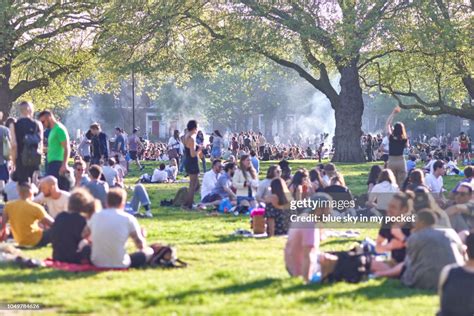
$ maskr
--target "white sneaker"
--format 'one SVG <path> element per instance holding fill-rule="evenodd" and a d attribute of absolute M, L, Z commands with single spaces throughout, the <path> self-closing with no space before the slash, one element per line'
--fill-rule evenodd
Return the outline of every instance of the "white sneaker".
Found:
<path fill-rule="evenodd" d="M 147 211 L 145 214 L 145 217 L 148 218 L 152 218 L 153 217 L 153 213 L 152 215 L 151 211 Z"/>

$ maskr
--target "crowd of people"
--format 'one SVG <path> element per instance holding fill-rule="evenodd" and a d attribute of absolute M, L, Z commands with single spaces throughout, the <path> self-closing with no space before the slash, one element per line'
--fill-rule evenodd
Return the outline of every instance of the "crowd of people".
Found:
<path fill-rule="evenodd" d="M 147 264 L 154 252 L 147 244 L 142 230 L 139 226 L 136 216 L 152 217 L 150 200 L 146 189 L 141 183 L 131 188 L 132 196 L 129 203 L 123 180 L 127 170 L 120 165 L 119 155 L 123 150 L 121 144 L 109 153 L 106 134 L 102 132 L 99 124 L 93 123 L 87 133 L 89 141 L 87 155 L 74 157 L 73 168 L 69 166 L 71 150 L 68 132 L 51 111 L 46 110 L 39 113 L 35 120 L 33 104 L 23 101 L 19 106 L 20 118 L 9 118 L 1 129 L 4 136 L 2 140 L 2 183 L 4 198 L 7 202 L 2 212 L 2 219 L 0 225 L 0 240 L 5 240 L 12 236 L 19 247 L 41 247 L 52 244 L 52 258 L 57 261 L 75 263 L 91 263 L 98 267 L 111 268 L 140 267 Z M 129 237 L 136 243 L 138 251 L 129 255 L 126 251 L 126 242 Z M 139 212 L 143 207 L 145 214 Z"/>
<path fill-rule="evenodd" d="M 0 178 L 7 203 L 3 211 L 0 232 L 2 241 L 11 236 L 20 247 L 42 247 L 51 243 L 54 260 L 75 263 L 89 262 L 99 267 L 114 268 L 139 267 L 148 264 L 155 251 L 147 245 L 144 231 L 140 228 L 136 216 L 152 217 L 150 200 L 145 186 L 140 182 L 129 190 L 133 198 L 128 203 L 124 180 L 132 162 L 143 171 L 142 161 L 158 153 L 162 161 L 150 176 L 141 176 L 141 182 L 159 183 L 176 181 L 180 170 L 189 177 L 189 186 L 183 207 L 189 209 L 217 209 L 225 202 L 237 211 L 264 208 L 266 236 L 288 235 L 284 256 L 286 267 L 290 275 L 302 277 L 308 283 L 323 279 L 335 269 L 337 258 L 320 250 L 320 243 L 325 237 L 325 230 L 316 223 L 297 225 L 291 220 L 292 216 L 302 217 L 309 214 L 343 216 L 360 212 L 393 217 L 412 214 L 416 215 L 416 222 L 383 224 L 374 243 L 375 250 L 369 271 L 376 277 L 395 277 L 408 287 L 439 290 L 441 294 L 441 312 L 457 312 L 459 298 L 473 299 L 474 287 L 474 235 L 469 233 L 474 229 L 474 168 L 468 165 L 461 171 L 455 163 L 457 151 L 450 149 L 452 154 L 439 155 L 437 144 L 431 147 L 425 158 L 413 152 L 404 125 L 392 122 L 400 109 L 396 107 L 387 120 L 385 140 L 381 140 L 383 165 L 373 165 L 369 173 L 366 194 L 355 197 L 345 182 L 343 175 L 333 163 L 317 164 L 310 171 L 303 168 L 292 170 L 291 158 L 324 158 L 324 143 L 315 154 L 301 153 L 299 146 L 281 147 L 277 142 L 270 146 L 262 133 L 244 132 L 230 135 L 227 140 L 217 129 L 206 140 L 196 120 L 190 120 L 183 135 L 176 131 L 167 143 L 147 144 L 138 135 L 138 128 L 127 136 L 121 128 L 116 128 L 112 144 L 98 123 L 93 123 L 77 148 L 71 145 L 67 130 L 50 110 L 41 111 L 35 120 L 33 105 L 27 101 L 19 104 L 20 118 L 8 118 L 0 129 L 2 136 Z M 443 178 L 448 173 L 463 174 L 464 178 L 446 196 Z M 459 156 L 471 159 L 463 144 L 470 139 L 462 133 L 459 138 Z M 279 164 L 270 165 L 261 180 L 260 160 L 279 159 Z M 337 209 L 328 208 L 327 201 L 358 201 Z M 293 201 L 312 200 L 316 208 L 292 207 Z M 130 237 L 135 243 L 138 252 L 127 254 L 125 244 Z M 280 147 L 287 154 L 272 156 L 272 146 L 280 153 Z M 211 170 L 206 170 L 206 158 L 211 160 Z M 200 202 L 195 204 L 195 195 L 200 189 Z M 71 168 L 68 162 L 72 156 L 75 160 Z M 367 144 L 375 140 L 367 135 Z M 423 168 L 417 168 L 419 161 L 423 161 Z M 389 253 L 388 258 L 377 255 Z M 321 135 L 322 142 L 328 135 Z"/>

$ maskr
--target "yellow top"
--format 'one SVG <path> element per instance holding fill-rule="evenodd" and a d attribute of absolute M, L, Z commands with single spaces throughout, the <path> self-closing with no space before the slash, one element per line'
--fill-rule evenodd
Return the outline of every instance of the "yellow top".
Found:
<path fill-rule="evenodd" d="M 34 246 L 38 244 L 42 237 L 42 230 L 38 225 L 38 221 L 42 220 L 47 214 L 44 208 L 40 205 L 31 201 L 19 200 L 13 200 L 15 201 L 8 202 L 5 207 L 5 211 L 8 217 L 13 235 L 16 242 L 21 246 Z"/>

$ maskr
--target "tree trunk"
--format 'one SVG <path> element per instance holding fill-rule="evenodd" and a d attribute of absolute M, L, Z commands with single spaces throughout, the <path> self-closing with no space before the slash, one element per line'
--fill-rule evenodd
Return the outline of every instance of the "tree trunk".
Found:
<path fill-rule="evenodd" d="M 3 121 L 9 116 L 10 111 L 12 107 L 12 99 L 11 90 L 9 86 L 9 82 L 11 74 L 11 68 L 10 64 L 6 64 L 0 67 L 0 111 L 3 112 Z"/>
<path fill-rule="evenodd" d="M 362 133 L 361 129 L 364 106 L 362 95 L 362 90 L 360 86 L 357 64 L 356 59 L 348 65 L 339 68 L 341 76 L 340 83 L 341 89 L 337 103 L 333 105 L 335 112 L 335 118 L 336 122 L 334 143 L 335 151 L 332 161 L 337 162 L 365 162 L 364 153 L 360 144 Z"/>

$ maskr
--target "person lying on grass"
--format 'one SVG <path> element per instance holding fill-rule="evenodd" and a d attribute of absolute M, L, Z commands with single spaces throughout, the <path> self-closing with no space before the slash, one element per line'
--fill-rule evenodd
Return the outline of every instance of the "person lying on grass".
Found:
<path fill-rule="evenodd" d="M 294 277 L 303 277 L 305 283 L 309 283 L 313 280 L 316 280 L 318 275 L 323 279 L 332 272 L 337 261 L 337 256 L 326 253 L 320 252 L 320 243 L 322 232 L 320 228 L 313 222 L 307 222 L 296 220 L 292 222 L 288 235 L 288 239 L 285 248 L 284 254 L 286 268 L 290 275 Z M 310 198 L 318 205 L 330 206 L 331 198 L 328 194 L 322 193 L 316 193 Z M 324 214 L 330 214 L 331 209 L 327 207 L 324 208 L 320 207 L 313 210 L 305 211 L 297 217 L 301 218 L 312 214 L 320 216 Z"/>
<path fill-rule="evenodd" d="M 153 249 L 148 247 L 139 225 L 137 219 L 124 211 L 126 203 L 127 195 L 126 191 L 120 188 L 111 188 L 107 195 L 107 208 L 93 215 L 86 228 L 84 236 L 90 239 L 91 243 L 91 261 L 95 266 L 105 268 L 116 268 L 141 267 L 147 265 L 153 254 Z M 129 255 L 126 251 L 126 243 L 129 238 L 133 239 L 138 251 Z"/>
<path fill-rule="evenodd" d="M 45 210 L 41 205 L 32 201 L 33 195 L 33 189 L 31 184 L 27 183 L 22 183 L 18 185 L 19 199 L 7 203 L 5 207 L 0 225 L 0 241 L 6 240 L 8 236 L 7 223 L 10 223 L 13 236 L 18 245 L 22 247 L 42 247 L 50 243 L 50 233 L 48 229 L 55 221 Z"/>

